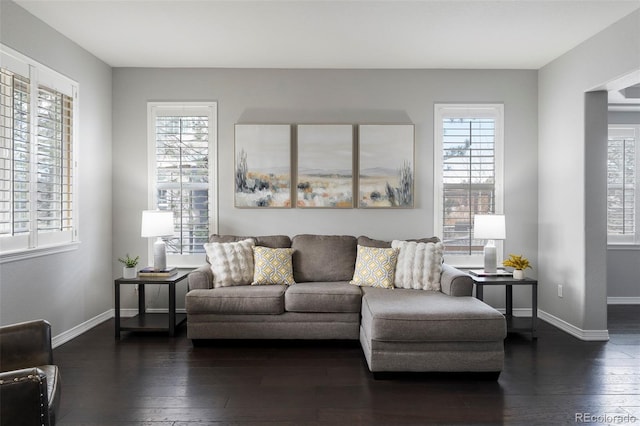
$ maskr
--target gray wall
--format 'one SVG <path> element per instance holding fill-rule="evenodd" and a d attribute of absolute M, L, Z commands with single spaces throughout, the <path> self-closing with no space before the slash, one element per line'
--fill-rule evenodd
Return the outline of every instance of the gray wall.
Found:
<path fill-rule="evenodd" d="M 607 296 L 618 298 L 640 298 L 640 286 L 638 278 L 640 275 L 640 248 L 634 247 L 614 246 L 607 249 Z M 640 124 L 640 112 L 608 112 L 609 124 Z"/>
<path fill-rule="evenodd" d="M 640 125 L 640 112 L 630 112 L 632 111 L 626 112 L 619 111 L 617 112 L 608 112 L 608 120 L 609 124 L 631 124 Z"/>
<path fill-rule="evenodd" d="M 638 303 L 637 299 L 640 299 L 640 248 L 609 248 L 607 251 L 607 296 L 613 298 L 635 298 L 634 303 Z"/>
<path fill-rule="evenodd" d="M 111 68 L 25 11 L 11 1 L 1 1 L 0 6 L 0 40 L 6 45 L 79 82 L 79 132 L 75 142 L 79 144 L 79 186 L 80 248 L 71 252 L 0 264 L 0 325 L 43 317 L 52 323 L 55 336 L 113 308 L 113 295 L 111 252 L 112 243 L 111 186 L 111 109 L 112 77 Z"/>
<path fill-rule="evenodd" d="M 585 239 L 587 243 L 585 249 L 585 292 L 588 296 L 587 301 L 594 303 L 599 300 L 599 307 L 604 301 L 605 309 L 589 310 L 583 326 L 590 330 L 604 323 L 606 329 L 607 320 L 606 301 L 607 286 L 606 277 L 607 239 L 606 216 L 607 178 L 607 140 L 608 130 L 607 103 L 608 94 L 606 90 L 586 92 L 585 97 L 584 119 L 585 125 L 584 131 L 585 139 L 585 174 L 584 178 L 585 196 Z"/>
<path fill-rule="evenodd" d="M 605 227 L 607 223 L 595 224 L 587 221 L 586 209 L 598 203 L 588 197 L 600 197 L 599 190 L 590 195 L 586 182 L 587 165 L 585 128 L 585 93 L 638 69 L 640 65 L 640 12 L 636 11 L 539 70 L 539 238 L 539 286 L 540 310 L 582 331 L 606 330 L 606 293 L 588 283 L 587 274 L 594 271 L 589 269 L 600 265 L 587 264 L 588 245 L 599 251 L 604 250 L 601 232 L 585 233 L 587 226 Z M 557 284 L 563 284 L 564 298 L 557 297 Z M 600 160 L 605 164 L 606 156 Z M 598 202 L 605 203 L 604 197 Z"/>
<path fill-rule="evenodd" d="M 297 70 L 223 69 L 114 69 L 113 90 L 114 181 L 114 256 L 125 253 L 147 253 L 147 241 L 139 237 L 140 212 L 147 207 L 147 176 L 146 117 L 148 101 L 218 101 L 219 229 L 220 233 L 253 234 L 288 234 L 309 233 L 366 235 L 383 239 L 403 238 L 433 235 L 433 127 L 434 102 L 503 102 L 505 106 L 505 209 L 508 235 L 505 251 L 523 253 L 537 265 L 537 71 L 411 70 Z M 311 123 L 374 123 L 404 121 L 408 119 L 415 124 L 416 192 L 415 198 L 416 208 L 407 210 L 389 210 L 237 209 L 233 208 L 234 124 L 240 122 Z M 501 288 L 487 294 L 487 301 L 499 307 L 504 306 Z M 516 292 L 516 307 L 530 307 L 529 294 Z M 134 307 L 133 298 L 128 297 L 128 307 Z"/>

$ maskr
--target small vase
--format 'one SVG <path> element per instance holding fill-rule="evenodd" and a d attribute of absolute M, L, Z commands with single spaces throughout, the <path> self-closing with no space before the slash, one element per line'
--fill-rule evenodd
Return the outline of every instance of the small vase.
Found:
<path fill-rule="evenodd" d="M 123 278 L 126 279 L 132 279 L 137 277 L 137 271 L 135 267 L 123 267 Z"/>
<path fill-rule="evenodd" d="M 517 269 L 513 271 L 513 278 L 519 280 L 521 280 L 525 278 L 524 270 Z"/>

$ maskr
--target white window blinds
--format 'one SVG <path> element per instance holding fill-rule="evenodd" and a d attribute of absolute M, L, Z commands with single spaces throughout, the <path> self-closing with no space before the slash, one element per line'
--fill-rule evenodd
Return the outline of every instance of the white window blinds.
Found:
<path fill-rule="evenodd" d="M 0 87 L 0 253 L 12 256 L 23 251 L 72 243 L 76 240 L 77 207 L 74 182 L 76 162 L 74 155 L 75 118 L 76 113 L 75 96 L 77 89 L 76 84 L 46 67 L 1 45 Z"/>
<path fill-rule="evenodd" d="M 609 127 L 607 166 L 607 225 L 608 239 L 610 243 L 627 243 L 631 244 L 639 242 L 637 220 L 638 199 L 637 195 L 638 185 L 638 179 L 637 172 L 640 161 L 637 151 L 638 147 L 638 135 L 639 129 L 634 127 Z"/>
<path fill-rule="evenodd" d="M 40 86 L 38 90 L 37 137 L 37 227 L 38 231 L 61 231 L 70 230 L 73 225 L 73 104 L 72 98 L 57 91 Z"/>
<path fill-rule="evenodd" d="M 160 104 L 151 106 L 150 122 L 153 135 L 150 148 L 152 166 L 150 170 L 154 189 L 152 199 L 152 208 L 173 211 L 175 223 L 175 236 L 166 240 L 167 252 L 171 264 L 176 265 L 200 262 L 204 259 L 204 245 L 208 240 L 209 234 L 215 231 L 215 137 L 215 106 L 211 105 L 200 106 L 188 104 L 181 107 L 176 105 L 166 106 Z"/>
<path fill-rule="evenodd" d="M 441 105 L 436 107 L 436 157 L 438 184 L 436 192 L 436 232 L 440 235 L 445 246 L 445 254 L 449 260 L 466 258 L 471 259 L 482 255 L 485 241 L 473 239 L 473 219 L 476 214 L 502 213 L 502 106 L 469 106 Z"/>
<path fill-rule="evenodd" d="M 1 67 L 0 72 L 0 88 L 1 92 L 0 107 L 1 130 L 0 147 L 1 152 L 0 169 L 0 236 L 28 234 L 30 221 L 30 173 L 31 167 L 30 104 L 30 83 L 28 78 L 14 73 Z"/>

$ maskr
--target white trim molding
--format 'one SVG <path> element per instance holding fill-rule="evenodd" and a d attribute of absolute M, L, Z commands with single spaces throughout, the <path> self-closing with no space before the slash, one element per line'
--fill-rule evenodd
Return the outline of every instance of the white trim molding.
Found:
<path fill-rule="evenodd" d="M 493 181 L 494 201 L 493 214 L 504 214 L 504 111 L 505 107 L 503 103 L 434 103 L 434 140 L 433 147 L 434 163 L 433 167 L 434 189 L 433 215 L 434 221 L 434 234 L 446 243 L 445 238 L 445 193 L 444 172 L 445 160 L 443 156 L 445 143 L 445 131 L 443 121 L 451 119 L 467 119 L 472 120 L 484 118 L 493 119 L 495 123 L 493 144 L 494 172 Z M 475 265 L 483 265 L 484 258 L 482 254 L 463 254 L 447 253 L 447 263 L 469 268 Z M 503 241 L 496 241 L 497 251 L 497 258 L 503 258 Z M 469 227 L 473 222 L 473 215 L 477 213 L 475 208 L 471 208 Z M 464 182 L 460 178 L 454 178 L 455 182 L 451 181 L 447 184 L 459 184 Z M 463 147 L 470 152 L 477 148 L 469 146 Z M 476 165 L 469 165 L 468 171 L 475 170 Z M 479 142 L 481 146 L 485 142 Z"/>
<path fill-rule="evenodd" d="M 514 317 L 531 317 L 532 315 L 532 309 L 530 308 L 512 308 L 512 313 Z M 506 308 L 494 308 L 503 314 L 506 314 Z"/>
<path fill-rule="evenodd" d="M 610 305 L 639 305 L 640 303 L 640 297 L 608 297 L 607 300 L 607 304 Z"/>
<path fill-rule="evenodd" d="M 115 317 L 115 309 L 110 309 L 74 327 L 57 335 L 52 338 L 52 346 L 54 349 L 66 343 L 108 320 Z M 138 314 L 138 309 L 134 308 L 130 309 L 125 309 L 120 310 L 122 318 L 132 317 Z M 148 313 L 167 313 L 169 308 L 149 308 L 145 310 Z M 176 309 L 176 313 L 186 313 L 185 307 Z"/>
<path fill-rule="evenodd" d="M 66 343 L 90 330 L 100 324 L 108 320 L 114 316 L 114 310 L 110 309 L 72 328 L 57 335 L 52 338 L 52 346 L 54 349 Z"/>
<path fill-rule="evenodd" d="M 69 243 L 40 247 L 23 250 L 16 250 L 16 251 L 0 253 L 0 264 L 2 264 L 16 261 L 20 261 L 48 255 L 67 252 L 77 250 L 81 242 L 79 241 Z"/>
<path fill-rule="evenodd" d="M 538 310 L 538 318 L 543 320 L 565 332 L 583 341 L 609 341 L 609 335 L 608 330 L 583 330 L 561 319 L 542 310 Z"/>

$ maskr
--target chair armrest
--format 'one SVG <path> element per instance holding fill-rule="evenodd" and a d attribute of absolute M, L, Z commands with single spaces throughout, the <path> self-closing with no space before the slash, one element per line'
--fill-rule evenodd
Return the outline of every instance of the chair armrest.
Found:
<path fill-rule="evenodd" d="M 473 292 L 473 280 L 465 272 L 446 264 L 442 264 L 441 283 L 441 291 L 446 294 L 452 296 L 472 296 Z"/>
<path fill-rule="evenodd" d="M 188 286 L 189 290 L 198 289 L 209 289 L 213 288 L 214 275 L 209 264 L 205 264 L 196 269 L 189 274 L 188 279 Z"/>
<path fill-rule="evenodd" d="M 32 321 L 14 324 L 0 327 L 0 371 L 5 371 L 16 370 L 41 365 L 53 365 L 53 352 L 51 342 L 51 325 L 45 320 Z"/>
<path fill-rule="evenodd" d="M 46 374 L 38 368 L 30 368 L 0 373 L 0 411 L 2 415 L 0 419 L 2 425 L 16 425 L 20 424 L 39 425 L 50 425 L 48 396 L 47 391 L 47 381 Z"/>

